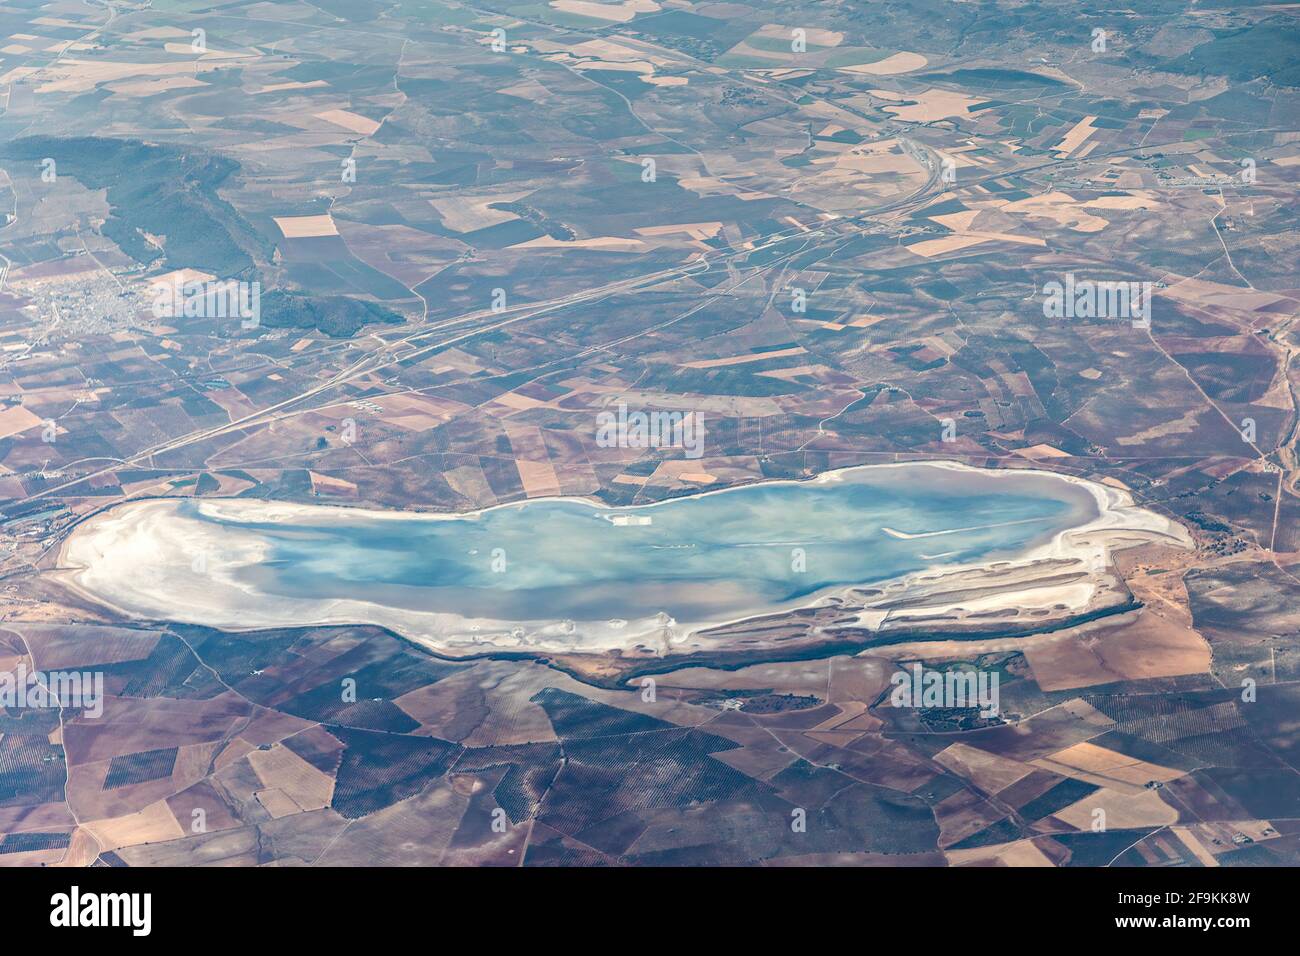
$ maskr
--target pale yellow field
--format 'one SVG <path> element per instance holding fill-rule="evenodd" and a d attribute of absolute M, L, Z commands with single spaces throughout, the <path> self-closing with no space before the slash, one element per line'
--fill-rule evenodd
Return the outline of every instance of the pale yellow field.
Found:
<path fill-rule="evenodd" d="M 531 191 L 525 190 L 477 196 L 434 197 L 428 200 L 441 217 L 446 228 L 459 232 L 471 232 L 519 218 L 515 213 L 505 210 L 489 208 L 493 204 L 513 203 L 528 196 Z"/>
<path fill-rule="evenodd" d="M 69 847 L 64 854 L 62 859 L 52 865 L 60 867 L 88 867 L 94 863 L 100 852 L 100 847 L 97 841 L 83 828 L 79 828 L 73 832 Z"/>
<path fill-rule="evenodd" d="M 592 0 L 550 0 L 550 6 L 560 11 L 587 17 L 615 22 L 629 22 L 639 13 L 651 13 L 661 9 L 656 0 L 624 0 L 620 3 L 603 3 Z"/>
<path fill-rule="evenodd" d="M 1100 809 L 1105 813 L 1105 824 L 1108 829 L 1120 829 L 1167 825 L 1177 822 L 1178 812 L 1161 799 L 1157 790 L 1143 790 L 1137 793 L 1123 792 L 1108 788 L 1103 788 L 1052 815 L 1079 830 L 1089 830 L 1093 824 L 1095 810 Z"/>
<path fill-rule="evenodd" d="M 334 780 L 285 746 L 278 744 L 269 750 L 254 750 L 248 754 L 248 760 L 263 783 L 269 788 L 274 788 L 282 792 L 303 810 L 316 810 L 328 806 L 333 794 Z"/>
<path fill-rule="evenodd" d="M 641 227 L 634 230 L 637 234 L 651 237 L 678 234 L 685 234 L 694 239 L 701 240 L 715 237 L 721 230 L 724 224 L 716 221 L 711 222 L 687 223 L 646 227 Z"/>
<path fill-rule="evenodd" d="M 518 458 L 516 465 L 525 493 L 528 497 L 538 497 L 555 496 L 561 494 L 561 486 L 553 466 L 549 461 L 528 461 Z"/>
<path fill-rule="evenodd" d="M 247 52 L 214 50 L 209 48 L 199 55 L 201 59 L 216 60 L 260 56 L 260 54 Z M 192 56 L 196 54 L 190 42 L 164 43 L 164 49 L 169 53 Z"/>
<path fill-rule="evenodd" d="M 655 69 L 653 64 L 645 60 L 620 60 L 616 61 L 590 60 L 574 64 L 574 68 L 580 70 L 600 70 L 637 73 L 643 75 L 653 75 Z"/>
<path fill-rule="evenodd" d="M 597 38 L 568 47 L 568 52 L 576 56 L 587 57 L 608 62 L 631 61 L 645 61 L 656 67 L 670 66 L 673 62 L 671 59 L 633 46 L 621 44 L 606 38 Z"/>
<path fill-rule="evenodd" d="M 188 31 L 175 27 L 164 26 L 137 31 L 126 35 L 127 39 L 138 41 L 140 40 L 159 39 L 190 37 L 191 35 Z"/>
<path fill-rule="evenodd" d="M 703 369 L 737 365 L 767 360 L 767 359 L 806 354 L 806 349 L 800 345 L 790 348 L 755 354 L 750 354 L 713 359 L 694 361 L 682 364 L 684 368 Z"/>
<path fill-rule="evenodd" d="M 986 793 L 995 794 L 1033 772 L 1035 768 L 1021 762 L 1004 757 L 961 743 L 955 743 L 935 755 L 935 761 L 973 782 Z"/>
<path fill-rule="evenodd" d="M 784 25 L 780 24 L 764 24 L 754 35 L 771 38 L 784 39 L 791 38 L 793 27 L 798 26 L 804 30 L 806 40 L 809 45 L 821 47 L 837 47 L 844 41 L 844 34 L 840 32 L 797 24 Z"/>
<path fill-rule="evenodd" d="M 931 220 L 950 229 L 955 232 L 960 233 L 968 232 L 971 228 L 974 221 L 981 212 L 977 209 L 970 209 L 959 212 L 943 215 L 931 216 Z"/>
<path fill-rule="evenodd" d="M 1219 863 L 1213 854 L 1205 845 L 1193 829 L 1185 826 L 1171 827 L 1171 831 L 1193 854 L 1204 866 L 1217 867 Z"/>
<path fill-rule="evenodd" d="M 1049 867 L 1054 865 L 1048 857 L 1028 840 L 1021 840 L 1015 842 L 987 847 L 958 850 L 949 849 L 944 851 L 951 864 L 955 866 L 974 865 L 1028 866 Z"/>
<path fill-rule="evenodd" d="M 263 86 L 251 92 L 258 94 L 288 90 L 308 89 L 315 88 L 324 87 L 328 85 L 325 80 L 315 80 L 311 81 L 289 81 Z"/>
<path fill-rule="evenodd" d="M 352 494 L 357 492 L 357 487 L 355 483 L 342 479 L 321 474 L 315 471 L 307 470 L 310 479 L 313 493 L 319 494 L 324 493 L 343 493 Z"/>
<path fill-rule="evenodd" d="M 546 403 L 530 397 L 511 392 L 507 392 L 493 398 L 494 402 L 516 410 L 526 410 L 537 407 L 544 407 Z"/>
<path fill-rule="evenodd" d="M 1040 444 L 1020 449 L 1019 454 L 1027 458 L 1069 458 L 1071 454 L 1067 451 L 1063 451 L 1054 445 Z"/>
<path fill-rule="evenodd" d="M 545 99 L 550 95 L 550 91 L 539 82 L 532 78 L 501 88 L 497 92 L 532 102 L 536 102 Z"/>
<path fill-rule="evenodd" d="M 858 74 L 885 75 L 895 75 L 915 71 L 928 65 L 927 58 L 919 54 L 906 51 L 901 51 L 874 63 L 853 65 L 839 68 L 842 72 Z"/>
<path fill-rule="evenodd" d="M 873 95 L 885 94 L 884 98 L 897 100 L 901 99 L 917 101 L 906 105 L 893 105 L 884 107 L 885 111 L 911 122 L 929 122 L 950 117 L 964 117 L 969 115 L 969 108 L 984 101 L 957 92 L 933 88 L 921 94 L 909 94 L 905 97 L 886 91 L 871 91 Z"/>
<path fill-rule="evenodd" d="M 186 834 L 164 800 L 158 800 L 138 812 L 123 816 L 88 822 L 82 825 L 101 847 L 102 852 L 149 842 L 159 842 L 182 837 Z"/>
<path fill-rule="evenodd" d="M 552 463 L 540 429 L 535 426 L 506 423 L 506 432 L 516 457 L 516 465 L 525 494 L 530 497 L 553 496 L 561 493 L 561 483 Z"/>
<path fill-rule="evenodd" d="M 1184 771 L 1155 765 L 1087 742 L 1083 742 L 1031 762 L 1038 766 L 1066 776 L 1131 792 L 1151 781 L 1168 782 L 1184 775 Z"/>
<path fill-rule="evenodd" d="M 990 241 L 999 241 L 1038 246 L 1046 246 L 1045 240 L 1002 233 L 970 232 L 972 233 L 958 233 L 953 235 L 920 242 L 906 247 L 909 252 L 928 258 L 967 248 Z"/>
<path fill-rule="evenodd" d="M 661 462 L 651 476 L 652 481 L 661 482 L 665 480 L 678 480 L 683 474 L 690 475 L 700 475 L 703 471 L 701 461 L 679 460 L 668 460 Z"/>
<path fill-rule="evenodd" d="M 120 95 L 131 96 L 150 96 L 170 90 L 183 88 L 204 87 L 209 84 L 191 75 L 174 76 L 144 80 L 137 80 L 108 84 L 107 88 Z"/>
<path fill-rule="evenodd" d="M 0 411 L 0 440 L 23 432 L 42 424 L 42 419 L 21 405 L 15 405 Z"/>
<path fill-rule="evenodd" d="M 1097 116 L 1086 116 L 1072 127 L 1057 145 L 1055 149 L 1059 156 L 1067 156 L 1081 145 L 1095 131 L 1092 124 L 1096 121 Z"/>
<path fill-rule="evenodd" d="M 595 237 L 565 241 L 547 235 L 513 245 L 510 249 L 562 249 L 585 248 L 612 252 L 629 253 L 639 252 L 647 246 L 643 241 L 624 237 Z"/>
<path fill-rule="evenodd" d="M 1257 310 L 1278 302 L 1284 297 L 1270 292 L 1246 291 L 1236 287 L 1208 280 L 1189 278 L 1172 284 L 1166 289 L 1162 290 L 1161 294 L 1179 300 L 1202 306 L 1242 310 Z"/>
<path fill-rule="evenodd" d="M 263 789 L 255 792 L 255 797 L 271 816 L 276 819 L 301 813 L 303 809 L 289 796 L 280 789 Z"/>
<path fill-rule="evenodd" d="M 1136 192 L 1128 195 L 1120 195 L 1100 196 L 1087 201 L 1081 204 L 1089 208 L 1126 210 L 1145 209 L 1154 209 L 1160 204 L 1160 200 L 1152 194 L 1144 192 Z"/>
<path fill-rule="evenodd" d="M 0 77 L 0 83 L 10 83 L 39 73 L 42 78 L 50 77 L 35 87 L 36 94 L 89 92 L 98 85 L 138 77 L 164 77 L 180 75 L 194 75 L 199 72 L 220 67 L 218 62 L 199 60 L 173 61 L 156 63 L 89 61 L 67 58 L 39 70 L 34 67 L 18 67 Z"/>
<path fill-rule="evenodd" d="M 464 404 L 448 399 L 413 393 L 395 393 L 382 397 L 384 411 L 381 417 L 385 422 L 410 431 L 425 431 L 448 421 L 467 408 Z"/>
<path fill-rule="evenodd" d="M 1107 219 L 1087 213 L 1083 204 L 1064 192 L 1053 192 L 1001 205 L 1000 211 L 1009 214 L 1018 214 L 1033 218 L 1045 218 L 1063 227 L 1086 233 L 1100 232 L 1110 224 Z"/>
<path fill-rule="evenodd" d="M 285 238 L 303 238 L 339 235 L 337 229 L 330 214 L 296 217 L 273 217 Z"/>
<path fill-rule="evenodd" d="M 379 129 L 381 124 L 364 116 L 343 109 L 334 109 L 317 113 L 315 116 L 335 125 L 363 135 L 370 136 Z"/>

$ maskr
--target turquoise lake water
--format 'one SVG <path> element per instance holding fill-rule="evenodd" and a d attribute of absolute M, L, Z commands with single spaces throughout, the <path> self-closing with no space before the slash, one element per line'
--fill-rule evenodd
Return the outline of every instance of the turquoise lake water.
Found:
<path fill-rule="evenodd" d="M 664 612 L 680 621 L 719 620 L 741 611 L 791 604 L 830 587 L 876 582 L 932 567 L 1011 557 L 1092 516 L 1096 509 L 1089 492 L 1049 476 L 1002 477 L 921 466 L 851 470 L 834 482 L 766 483 L 636 508 L 608 509 L 573 500 L 543 499 L 440 520 L 415 517 L 381 518 L 335 508 L 295 511 L 292 525 L 250 518 L 238 520 L 203 515 L 192 501 L 179 506 L 185 517 L 203 522 L 219 544 L 223 530 L 255 535 L 267 548 L 267 560 L 235 571 L 236 579 L 269 597 L 364 600 L 397 607 L 503 620 L 587 620 L 632 619 Z M 884 529 L 926 537 L 899 538 Z"/>

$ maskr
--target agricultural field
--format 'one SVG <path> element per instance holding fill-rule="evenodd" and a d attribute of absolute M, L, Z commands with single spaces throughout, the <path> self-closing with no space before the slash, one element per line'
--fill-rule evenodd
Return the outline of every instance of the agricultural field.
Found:
<path fill-rule="evenodd" d="M 1300 26 L 1294 6 L 1226 3 L 1118 8 L 1106 4 L 655 0 L 106 0 L 0 4 L 0 673 L 77 672 L 102 678 L 101 706 L 0 704 L 0 866 L 383 865 L 584 866 L 1292 866 L 1300 864 L 1300 241 Z M 810 480 L 856 466 L 930 462 L 1058 476 L 1113 493 L 1178 535 L 1104 529 L 1077 545 L 1091 574 L 1050 559 L 1004 581 L 992 547 L 984 577 L 946 587 L 946 604 L 840 603 L 782 607 L 706 630 L 710 649 L 679 653 L 493 644 L 453 654 L 373 618 L 242 629 L 177 614 L 141 614 L 70 584 L 69 540 L 144 503 L 349 509 L 447 515 L 579 497 L 619 512 L 763 482 Z M 891 706 L 896 676 L 912 667 L 995 676 L 1000 706 Z M 599 422 L 619 408 L 679 417 L 702 443 L 605 441 Z M 350 598 L 378 590 L 379 571 L 366 567 Z"/>

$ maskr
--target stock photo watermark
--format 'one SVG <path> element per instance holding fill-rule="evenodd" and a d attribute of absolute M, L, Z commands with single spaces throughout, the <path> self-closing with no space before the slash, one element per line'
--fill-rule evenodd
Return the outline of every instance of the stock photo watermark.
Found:
<path fill-rule="evenodd" d="M 103 715 L 104 691 L 104 676 L 102 672 L 80 671 L 54 671 L 28 670 L 24 664 L 20 664 L 14 671 L 0 672 L 0 706 L 12 709 L 47 709 L 80 708 L 86 717 L 97 718 Z"/>
<path fill-rule="evenodd" d="M 256 281 L 223 280 L 158 283 L 153 286 L 153 314 L 157 319 L 180 318 L 238 318 L 243 329 L 251 329 L 260 326 L 261 310 L 261 285 Z"/>
<path fill-rule="evenodd" d="M 918 709 L 924 708 L 955 709 L 977 708 L 984 719 L 992 719 L 1000 714 L 999 673 L 975 669 L 930 669 L 917 662 L 895 672 L 890 679 L 893 689 L 890 694 L 890 705 L 897 708 Z"/>
<path fill-rule="evenodd" d="M 1065 273 L 1064 281 L 1050 280 L 1042 286 L 1041 293 L 1044 297 L 1042 308 L 1044 316 L 1051 319 L 1102 318 L 1129 320 L 1134 328 L 1150 328 L 1154 283 L 1146 282 L 1077 279 L 1074 273 Z"/>

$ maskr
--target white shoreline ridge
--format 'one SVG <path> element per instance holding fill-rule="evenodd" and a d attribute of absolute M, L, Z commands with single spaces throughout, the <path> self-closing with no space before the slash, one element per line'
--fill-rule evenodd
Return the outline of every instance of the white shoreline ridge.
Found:
<path fill-rule="evenodd" d="M 928 468 L 973 473 L 990 478 L 1045 476 L 1085 489 L 1095 501 L 1095 516 L 1010 559 L 981 564 L 936 566 L 875 584 L 828 588 L 787 605 L 763 607 L 727 622 L 680 623 L 664 614 L 633 621 L 504 621 L 395 607 L 352 598 L 267 598 L 228 571 L 262 562 L 268 546 L 255 534 L 227 524 L 220 532 L 220 547 L 203 547 L 207 524 L 176 517 L 177 499 L 154 499 L 117 505 L 77 526 L 64 542 L 53 578 L 74 593 L 129 618 L 195 624 L 233 631 L 279 627 L 377 624 L 441 654 L 454 657 L 510 652 L 545 654 L 618 653 L 635 658 L 733 650 L 760 651 L 778 641 L 783 649 L 838 638 L 834 632 L 846 629 L 880 632 L 925 626 L 941 639 L 956 628 L 1040 625 L 1125 602 L 1128 593 L 1113 571 L 1112 552 L 1150 542 L 1190 548 L 1193 540 L 1179 524 L 1134 504 L 1128 492 L 1078 477 L 1036 469 L 983 469 L 953 461 L 911 461 L 844 467 L 806 479 L 783 479 L 762 485 L 837 482 L 846 473 L 865 469 Z M 564 497 L 513 502 L 459 513 L 413 512 L 229 499 L 189 499 L 203 514 L 230 522 L 292 522 L 297 515 L 336 512 L 369 520 L 452 520 L 541 501 L 572 501 L 613 513 L 631 511 L 588 498 Z M 778 627 L 771 637 L 757 636 L 736 625 L 762 618 L 766 625 L 796 609 L 825 609 L 826 622 L 807 629 L 805 638 Z M 754 487 L 754 482 L 634 507 L 641 514 L 673 501 Z M 195 556 L 210 551 L 221 556 L 196 572 Z"/>

